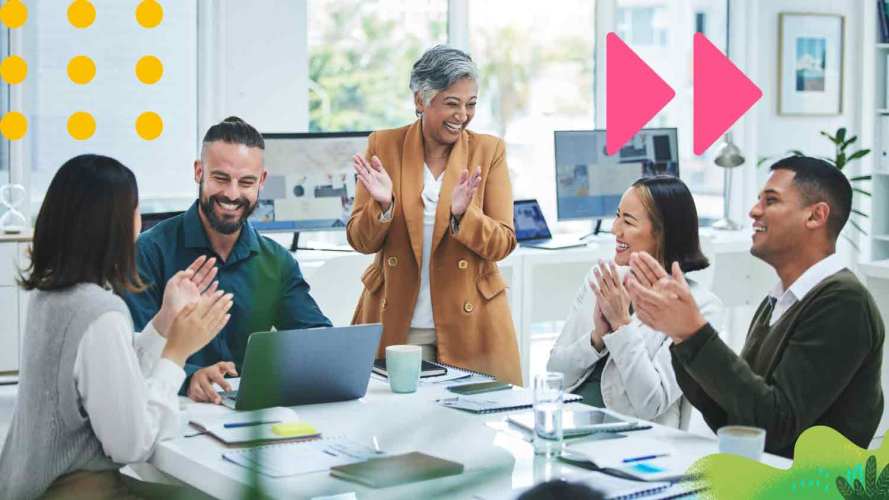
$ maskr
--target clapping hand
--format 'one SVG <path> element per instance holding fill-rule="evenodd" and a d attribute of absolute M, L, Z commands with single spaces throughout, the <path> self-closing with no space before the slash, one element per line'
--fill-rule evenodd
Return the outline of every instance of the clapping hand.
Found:
<path fill-rule="evenodd" d="M 689 286 L 678 263 L 674 261 L 671 275 L 656 260 L 645 252 L 631 254 L 630 261 L 632 276 L 628 277 L 627 284 L 637 317 L 646 325 L 665 334 L 678 344 L 697 333 L 706 323 L 693 297 Z"/>
<path fill-rule="evenodd" d="M 631 300 L 629 294 L 620 278 L 616 265 L 612 262 L 606 263 L 600 259 L 599 263 L 594 269 L 595 280 L 590 282 L 590 286 L 596 297 L 598 306 L 610 326 L 609 333 L 614 331 L 630 323 L 630 317 L 629 308 Z"/>
<path fill-rule="evenodd" d="M 218 270 L 215 266 L 216 261 L 215 257 L 200 256 L 185 270 L 178 272 L 169 279 L 165 287 L 161 308 L 153 321 L 154 327 L 162 336 L 166 336 L 167 331 L 176 315 L 187 305 L 197 302 L 202 295 L 212 294 L 218 289 L 218 281 L 213 281 L 217 274 Z"/>
<path fill-rule="evenodd" d="M 391 179 L 377 156 L 372 156 L 370 162 L 357 154 L 353 156 L 353 168 L 358 176 L 358 180 L 364 187 L 375 201 L 379 203 L 384 212 L 388 209 L 392 201 L 392 190 L 393 184 Z"/>
<path fill-rule="evenodd" d="M 451 209 L 451 214 L 457 217 L 461 217 L 465 212 L 474 196 L 481 182 L 481 167 L 477 166 L 471 176 L 468 170 L 461 172 L 458 183 L 452 192 Z"/>

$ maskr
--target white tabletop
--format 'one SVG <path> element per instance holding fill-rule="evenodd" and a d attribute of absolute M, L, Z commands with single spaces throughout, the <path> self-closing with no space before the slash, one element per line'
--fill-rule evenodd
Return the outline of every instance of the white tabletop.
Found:
<path fill-rule="evenodd" d="M 294 407 L 300 418 L 312 424 L 326 437 L 343 436 L 370 444 L 372 437 L 376 436 L 382 450 L 388 453 L 419 451 L 463 463 L 466 471 L 461 475 L 378 490 L 331 477 L 327 472 L 312 473 L 277 479 L 261 476 L 264 489 L 273 497 L 306 498 L 354 492 L 358 498 L 429 498 L 439 496 L 467 498 L 512 498 L 521 490 L 548 479 L 559 478 L 581 478 L 587 471 L 572 466 L 535 457 L 531 445 L 504 423 L 504 414 L 475 415 L 436 405 L 435 399 L 450 395 L 442 385 L 424 385 L 413 395 L 391 394 L 387 383 L 371 378 L 366 397 L 353 401 Z M 241 498 L 241 488 L 249 484 L 250 474 L 248 470 L 223 459 L 222 454 L 228 448 L 207 435 L 165 441 L 160 444 L 150 462 L 158 469 L 216 497 L 225 498 Z M 655 425 L 652 429 L 627 433 L 627 439 L 642 437 L 660 439 L 673 448 L 697 457 L 717 452 L 715 439 Z M 187 414 L 224 413 L 230 411 L 222 407 L 186 402 L 185 407 Z M 764 463 L 786 468 L 791 462 L 780 457 L 765 455 Z M 194 431 L 184 428 L 182 433 Z"/>

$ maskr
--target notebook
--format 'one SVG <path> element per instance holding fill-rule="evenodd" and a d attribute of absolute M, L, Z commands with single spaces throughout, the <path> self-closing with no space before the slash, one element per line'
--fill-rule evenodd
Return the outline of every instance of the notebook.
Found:
<path fill-rule="evenodd" d="M 584 441 L 566 444 L 565 449 L 567 457 L 581 455 L 600 468 L 618 472 L 643 481 L 674 481 L 686 479 L 686 472 L 699 456 L 691 454 L 683 454 L 661 440 L 635 436 L 631 438 L 616 440 Z M 643 457 L 655 457 L 648 459 L 640 459 Z"/>
<path fill-rule="evenodd" d="M 431 377 L 435 377 L 445 375 L 448 370 L 444 367 L 434 363 L 422 359 L 420 378 Z M 388 376 L 386 368 L 386 362 L 385 358 L 375 360 L 372 368 L 373 372 L 384 377 Z"/>
<path fill-rule="evenodd" d="M 412 452 L 404 454 L 372 459 L 364 462 L 331 467 L 330 474 L 335 477 L 360 483 L 375 488 L 382 488 L 402 484 L 461 474 L 464 469 L 463 464 L 455 462 L 418 452 Z"/>
<path fill-rule="evenodd" d="M 617 477 L 598 472 L 591 472 L 584 475 L 583 483 L 600 492 L 606 500 L 626 500 L 638 498 L 647 497 L 667 491 L 673 484 L 669 482 L 641 482 Z"/>
<path fill-rule="evenodd" d="M 237 445 L 255 442 L 303 439 L 311 439 L 320 437 L 320 433 L 310 425 L 301 426 L 300 432 L 280 432 L 280 427 L 275 425 L 299 422 L 299 418 L 296 412 L 287 407 L 275 407 L 267 409 L 245 412 L 227 412 L 223 415 L 203 416 L 190 416 L 190 423 L 199 430 L 211 435 L 228 445 Z M 226 427 L 226 424 L 252 423 L 255 422 L 268 422 L 263 424 L 232 427 Z"/>
<path fill-rule="evenodd" d="M 523 389 L 515 389 L 510 391 L 501 391 L 465 396 L 459 396 L 440 399 L 436 402 L 443 406 L 478 414 L 494 413 L 529 408 L 533 408 L 533 392 Z M 565 403 L 582 400 L 582 396 L 571 394 L 565 394 Z"/>
<path fill-rule="evenodd" d="M 343 437 L 284 443 L 233 451 L 223 452 L 223 459 L 271 477 L 285 477 L 300 474 L 325 471 L 333 467 L 366 461 L 381 454 L 371 447 Z"/>

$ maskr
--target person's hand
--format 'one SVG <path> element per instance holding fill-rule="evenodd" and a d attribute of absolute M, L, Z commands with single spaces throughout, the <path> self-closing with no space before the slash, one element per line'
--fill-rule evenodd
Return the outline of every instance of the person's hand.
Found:
<path fill-rule="evenodd" d="M 177 273 L 169 279 L 165 287 L 161 308 L 153 321 L 153 325 L 160 335 L 165 336 L 173 320 L 185 305 L 197 302 L 201 295 L 213 294 L 218 289 L 218 282 L 214 280 L 218 271 L 215 265 L 216 261 L 215 257 L 200 256 L 185 270 Z"/>
<path fill-rule="evenodd" d="M 614 331 L 630 323 L 630 317 L 629 308 L 631 300 L 629 294 L 626 289 L 613 262 L 606 263 L 600 259 L 599 263 L 594 269 L 595 281 L 590 281 L 590 286 L 596 297 L 598 306 L 601 310 L 611 328 L 609 333 Z"/>
<path fill-rule="evenodd" d="M 161 355 L 183 367 L 188 357 L 202 348 L 217 334 L 230 318 L 228 312 L 232 305 L 232 294 L 225 294 L 221 291 L 216 291 L 211 294 L 203 296 L 196 302 L 185 305 L 176 316 L 167 334 L 167 342 Z"/>
<path fill-rule="evenodd" d="M 214 383 L 218 385 L 225 391 L 231 391 L 231 386 L 225 379 L 226 374 L 234 376 L 238 376 L 234 363 L 223 361 L 196 371 L 191 378 L 187 392 L 187 396 L 194 401 L 199 402 L 210 402 L 216 404 L 221 404 L 222 399 L 213 386 Z"/>
<path fill-rule="evenodd" d="M 392 199 L 392 189 L 393 183 L 378 157 L 374 155 L 369 162 L 357 154 L 353 156 L 353 167 L 358 177 L 359 182 L 362 184 L 371 196 L 381 207 L 384 212 L 389 209 Z"/>
<path fill-rule="evenodd" d="M 677 344 L 696 334 L 706 323 L 691 293 L 690 289 L 678 263 L 674 262 L 672 268 L 672 275 L 668 275 L 656 260 L 644 253 L 631 255 L 630 263 L 634 270 L 633 275 L 626 280 L 636 315 L 644 324 L 668 336 Z M 651 277 L 643 268 L 661 276 L 650 286 L 643 285 L 638 277 L 642 273 L 647 279 Z M 635 272 L 638 267 L 639 273 Z"/>
<path fill-rule="evenodd" d="M 468 170 L 461 172 L 458 183 L 452 191 L 451 210 L 451 214 L 457 217 L 461 217 L 465 212 L 474 196 L 481 182 L 481 167 L 477 166 L 471 176 Z"/>
<path fill-rule="evenodd" d="M 611 327 L 609 324 L 597 302 L 593 312 L 594 328 L 591 337 L 591 344 L 597 351 L 601 352 L 604 348 L 604 343 L 603 338 L 607 333 L 611 331 Z"/>

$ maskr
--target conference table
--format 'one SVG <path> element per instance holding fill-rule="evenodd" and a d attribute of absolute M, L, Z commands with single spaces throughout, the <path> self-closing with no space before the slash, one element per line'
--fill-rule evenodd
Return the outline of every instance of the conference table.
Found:
<path fill-rule="evenodd" d="M 464 474 L 381 489 L 374 489 L 330 476 L 328 471 L 276 478 L 259 475 L 263 492 L 271 498 L 329 498 L 333 499 L 370 498 L 462 498 L 485 499 L 515 498 L 521 491 L 546 480 L 562 478 L 571 481 L 582 481 L 592 473 L 583 468 L 535 455 L 527 437 L 505 421 L 506 413 L 476 415 L 436 404 L 437 399 L 454 396 L 444 388 L 447 384 L 421 384 L 417 392 L 410 394 L 392 394 L 387 382 L 374 375 L 370 379 L 366 395 L 358 400 L 293 407 L 300 420 L 309 422 L 326 437 L 344 437 L 356 442 L 371 444 L 374 437 L 385 454 L 396 454 L 417 451 L 462 463 L 465 467 Z M 223 459 L 223 452 L 231 450 L 214 438 L 206 435 L 189 436 L 196 432 L 183 421 L 182 437 L 162 442 L 151 459 L 151 464 L 162 472 L 217 498 L 230 499 L 242 498 L 246 487 L 256 475 L 247 469 Z M 713 438 L 653 424 L 651 429 L 626 433 L 625 441 L 642 438 L 659 440 L 672 449 L 696 459 L 717 452 L 717 441 Z M 190 416 L 214 416 L 234 411 L 221 406 L 197 403 L 182 398 L 184 414 Z M 788 468 L 791 461 L 766 453 L 761 461 L 775 467 Z M 566 408 L 581 404 L 569 403 Z"/>

